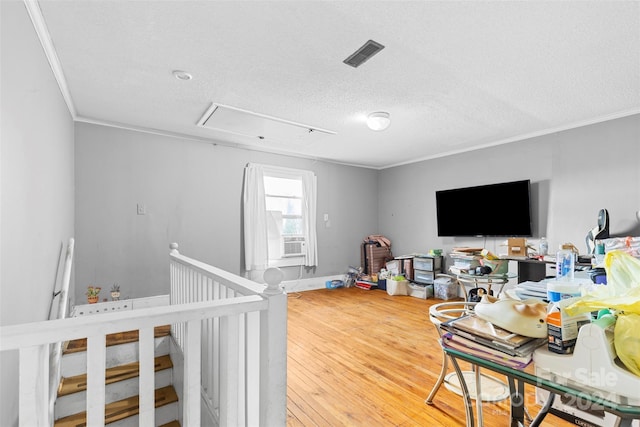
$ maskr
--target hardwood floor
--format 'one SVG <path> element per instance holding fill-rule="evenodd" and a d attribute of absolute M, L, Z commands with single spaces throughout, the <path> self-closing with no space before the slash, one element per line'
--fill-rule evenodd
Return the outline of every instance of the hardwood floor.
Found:
<path fill-rule="evenodd" d="M 423 403 L 439 375 L 442 354 L 437 339 L 437 331 L 428 318 L 429 306 L 442 300 L 421 300 L 413 297 L 391 296 L 380 290 L 367 291 L 356 288 L 307 291 L 289 295 L 288 334 L 288 394 L 287 398 L 288 426 L 465 426 L 465 414 L 461 397 L 442 386 L 431 405 Z M 508 426 L 509 400 L 496 403 L 484 403 L 483 408 L 485 426 Z M 535 404 L 532 387 L 527 386 L 527 407 L 533 417 L 541 408 Z M 567 426 L 572 425 L 549 414 L 542 426 Z"/>

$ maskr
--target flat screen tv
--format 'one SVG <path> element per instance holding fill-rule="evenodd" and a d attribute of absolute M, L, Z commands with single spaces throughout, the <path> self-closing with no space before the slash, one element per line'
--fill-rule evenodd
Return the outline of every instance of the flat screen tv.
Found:
<path fill-rule="evenodd" d="M 530 194 L 530 180 L 516 181 L 477 186 L 436 191 L 436 203 L 438 236 L 459 237 L 467 236 L 526 237 L 532 236 Z"/>

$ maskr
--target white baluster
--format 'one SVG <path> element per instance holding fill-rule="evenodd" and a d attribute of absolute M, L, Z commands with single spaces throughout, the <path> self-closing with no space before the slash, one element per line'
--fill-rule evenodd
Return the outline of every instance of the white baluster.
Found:
<path fill-rule="evenodd" d="M 105 418 L 105 384 L 106 350 L 106 337 L 103 333 L 98 335 L 89 336 L 87 340 L 87 390 L 86 394 L 87 398 L 86 406 L 87 412 L 87 426 L 104 426 Z"/>
<path fill-rule="evenodd" d="M 224 316 L 220 320 L 220 346 L 221 350 L 220 371 L 220 424 L 222 427 L 239 425 L 238 403 L 239 393 L 237 379 L 239 375 L 239 315 Z"/>
<path fill-rule="evenodd" d="M 144 427 L 151 427 L 155 425 L 155 371 L 154 350 L 155 346 L 154 339 L 154 327 L 147 327 L 139 329 L 139 400 L 139 426 Z"/>
<path fill-rule="evenodd" d="M 48 399 L 48 371 L 49 349 L 49 345 L 41 345 L 21 348 L 19 352 L 19 416 L 20 426 L 29 427 L 36 426 L 36 427 L 49 425 Z"/>
<path fill-rule="evenodd" d="M 186 337 L 184 351 L 184 424 L 188 427 L 200 427 L 201 423 L 200 395 L 201 385 L 201 320 L 196 320 L 187 322 Z"/>

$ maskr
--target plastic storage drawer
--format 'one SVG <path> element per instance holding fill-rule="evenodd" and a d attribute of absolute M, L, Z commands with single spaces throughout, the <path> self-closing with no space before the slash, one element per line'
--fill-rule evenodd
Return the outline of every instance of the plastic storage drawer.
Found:
<path fill-rule="evenodd" d="M 423 299 L 433 298 L 434 293 L 433 289 L 433 285 L 424 285 L 413 283 L 408 284 L 408 292 L 409 296 L 418 298 Z"/>
<path fill-rule="evenodd" d="M 435 278 L 436 272 L 432 271 L 416 270 L 418 269 L 414 270 L 414 281 L 419 283 L 428 284 L 433 284 Z"/>
<path fill-rule="evenodd" d="M 413 260 L 413 267 L 415 270 L 436 271 L 441 269 L 441 257 L 415 257 Z"/>

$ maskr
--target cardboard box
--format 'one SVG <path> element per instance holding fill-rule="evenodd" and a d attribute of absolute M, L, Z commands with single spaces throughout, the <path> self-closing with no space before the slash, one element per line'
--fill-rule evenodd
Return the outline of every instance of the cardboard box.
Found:
<path fill-rule="evenodd" d="M 481 265 L 490 267 L 492 271 L 492 274 L 504 274 L 508 273 L 509 264 L 508 266 L 508 260 L 504 259 L 493 260 L 484 259 L 480 260 Z"/>
<path fill-rule="evenodd" d="M 527 252 L 526 239 L 524 238 L 508 238 L 508 256 L 527 256 Z"/>
<path fill-rule="evenodd" d="M 572 316 L 567 315 L 564 311 L 556 309 L 547 315 L 548 339 L 548 349 L 552 352 L 562 354 L 571 354 L 575 346 L 579 330 L 582 325 L 590 323 L 590 314 L 588 313 Z"/>
<path fill-rule="evenodd" d="M 595 404 L 591 405 L 572 396 L 557 395 L 550 409 L 550 413 L 571 423 L 578 426 L 589 427 L 616 427 L 619 421 L 618 417 L 611 413 L 606 412 Z M 550 393 L 546 390 L 536 387 L 535 398 L 537 404 L 541 406 L 545 404 Z M 640 420 L 632 420 L 632 427 L 640 427 Z"/>

